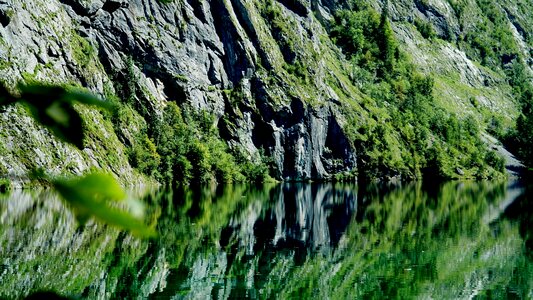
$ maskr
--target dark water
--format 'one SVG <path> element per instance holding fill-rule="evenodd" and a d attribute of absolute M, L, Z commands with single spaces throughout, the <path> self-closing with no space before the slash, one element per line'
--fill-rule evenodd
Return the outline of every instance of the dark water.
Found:
<path fill-rule="evenodd" d="M 473 299 L 533 299 L 533 226 L 531 189 L 518 184 L 495 183 L 452 182 L 439 185 L 361 186 L 346 184 L 285 184 L 258 186 L 238 186 L 208 187 L 195 190 L 151 190 L 143 199 L 148 205 L 148 218 L 157 224 L 159 236 L 151 241 L 138 239 L 124 232 L 93 222 L 78 228 L 71 213 L 50 191 L 17 191 L 0 197 L 0 298 L 20 298 L 39 290 L 52 290 L 65 296 L 95 299 L 210 299 L 244 298 L 365 299 Z"/>

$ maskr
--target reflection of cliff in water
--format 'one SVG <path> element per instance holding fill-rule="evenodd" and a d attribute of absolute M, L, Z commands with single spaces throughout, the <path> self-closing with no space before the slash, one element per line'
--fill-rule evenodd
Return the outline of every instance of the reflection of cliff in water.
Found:
<path fill-rule="evenodd" d="M 157 219 L 158 238 L 149 241 L 139 240 L 126 233 L 92 222 L 78 228 L 72 215 L 53 193 L 14 192 L 5 199 L 0 198 L 0 297 L 19 298 L 39 289 L 52 289 L 60 294 L 93 299 L 124 298 L 228 299 L 233 298 L 293 298 L 326 299 L 332 296 L 349 299 L 384 298 L 415 298 L 456 299 L 491 293 L 496 298 L 508 298 L 514 295 L 528 300 L 533 295 L 532 237 L 530 197 L 532 189 L 515 184 L 480 182 L 450 182 L 437 185 L 406 184 L 401 186 L 330 184 L 229 185 L 152 191 L 144 198 L 148 208 L 147 216 Z"/>
<path fill-rule="evenodd" d="M 265 249 L 326 249 L 337 246 L 353 215 L 357 208 L 357 190 L 353 186 L 349 188 L 341 184 L 283 184 L 278 186 L 271 191 L 269 205 L 265 208 L 262 201 L 250 206 L 243 220 L 233 220 L 223 232 L 221 245 L 225 246 L 234 234 L 241 242 L 241 246 L 247 246 L 247 254 L 251 255 Z"/>
<path fill-rule="evenodd" d="M 531 259 L 533 259 L 533 214 L 531 210 L 532 208 L 531 204 L 533 203 L 533 185 L 530 184 L 526 186 L 523 192 L 519 194 L 515 200 L 509 203 L 509 205 L 505 207 L 505 210 L 503 216 L 506 218 L 519 224 L 519 232 L 521 236 L 524 241 L 528 256 Z"/>

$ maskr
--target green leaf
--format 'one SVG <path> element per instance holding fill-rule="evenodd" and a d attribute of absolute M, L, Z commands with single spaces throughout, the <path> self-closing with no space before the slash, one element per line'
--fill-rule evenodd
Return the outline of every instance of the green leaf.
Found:
<path fill-rule="evenodd" d="M 94 217 L 99 220 L 107 224 L 130 231 L 134 234 L 144 237 L 150 237 L 155 236 L 155 232 L 153 228 L 146 225 L 143 221 L 139 212 L 139 207 L 135 207 L 135 214 L 119 208 L 112 204 L 126 199 L 126 194 L 120 186 L 112 176 L 105 174 L 93 173 L 80 178 L 69 180 L 52 180 L 52 184 L 64 200 L 71 205 L 80 224 L 84 224 L 90 217 Z"/>
<path fill-rule="evenodd" d="M 76 89 L 53 85 L 48 85 L 36 83 L 30 84 L 20 84 L 19 87 L 21 94 L 20 98 L 24 101 L 30 113 L 35 120 L 50 130 L 55 136 L 64 141 L 73 144 L 82 150 L 84 135 L 83 124 L 81 115 L 74 109 L 74 103 L 77 102 L 110 110 L 114 108 L 113 104 L 101 100 L 92 94 Z"/>
<path fill-rule="evenodd" d="M 115 105 L 110 102 L 104 101 L 92 94 L 81 90 L 72 88 L 67 88 L 65 95 L 68 99 L 72 99 L 80 103 L 93 106 L 99 107 L 111 111 L 116 109 Z"/>
<path fill-rule="evenodd" d="M 13 96 L 3 84 L 0 84 L 0 106 L 4 106 L 16 102 L 17 99 Z"/>
<path fill-rule="evenodd" d="M 95 198 L 107 200 L 118 201 L 125 200 L 126 194 L 118 183 L 114 178 L 114 177 L 108 174 L 98 173 L 92 173 L 80 178 L 74 180 L 68 181 L 70 184 L 74 183 L 76 188 L 78 192 L 88 195 L 93 195 Z"/>
<path fill-rule="evenodd" d="M 45 103 L 48 105 L 36 105 L 32 102 L 26 102 L 28 110 L 33 118 L 42 125 L 49 129 L 56 137 L 64 141 L 72 144 L 81 149 L 83 148 L 84 135 L 82 118 L 72 105 L 72 103 L 55 101 L 57 102 Z"/>

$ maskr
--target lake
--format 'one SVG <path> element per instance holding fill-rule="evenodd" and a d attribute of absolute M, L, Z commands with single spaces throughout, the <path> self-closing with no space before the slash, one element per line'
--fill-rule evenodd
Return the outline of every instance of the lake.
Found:
<path fill-rule="evenodd" d="M 36 291 L 49 290 L 68 297 L 96 299 L 226 299 L 230 298 L 377 299 L 453 299 L 492 298 L 533 299 L 533 239 L 532 188 L 513 182 L 448 182 L 443 184 L 367 185 L 332 183 L 286 183 L 278 184 L 210 186 L 192 189 L 159 189 L 131 193 L 146 202 L 148 222 L 157 223 L 158 238 L 145 240 L 92 221 L 79 227 L 71 211 L 49 190 L 15 190 L 9 195 L 0 195 L 0 298 L 17 299 Z"/>

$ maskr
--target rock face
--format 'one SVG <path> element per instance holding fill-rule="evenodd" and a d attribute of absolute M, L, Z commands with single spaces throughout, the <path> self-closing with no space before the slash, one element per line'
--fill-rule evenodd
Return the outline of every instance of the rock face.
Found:
<path fill-rule="evenodd" d="M 327 37 L 326 26 L 335 10 L 345 5 L 343 1 L 329 0 L 291 0 L 269 1 L 243 0 L 176 0 L 166 4 L 155 0 L 20 0 L 0 0 L 0 79 L 11 84 L 23 79 L 74 83 L 85 87 L 103 96 L 116 95 L 122 98 L 131 97 L 144 111 L 143 118 L 159 118 L 168 100 L 198 110 L 205 110 L 216 116 L 220 133 L 230 146 L 242 148 L 252 157 L 257 157 L 260 152 L 273 158 L 277 178 L 284 179 L 327 178 L 337 173 L 357 171 L 357 153 L 345 131 L 347 103 L 361 98 L 360 92 L 345 81 L 344 57 Z M 33 167 L 44 167 L 58 173 L 64 172 L 79 173 L 91 167 L 108 169 L 127 181 L 138 181 L 138 175 L 130 166 L 125 155 L 125 145 L 131 144 L 128 133 L 137 130 L 135 126 L 120 129 L 121 135 L 97 112 L 88 109 L 86 113 L 94 120 L 96 133 L 86 149 L 79 151 L 53 140 L 48 132 L 37 127 L 31 122 L 10 122 L 27 118 L 21 108 L 11 108 L 0 113 L 0 135 L 4 135 L 0 145 L 0 173 L 20 176 Z M 392 20 L 400 22 L 418 17 L 426 19 L 433 24 L 439 36 L 458 35 L 460 29 L 452 8 L 446 1 L 401 1 L 391 4 Z M 478 68 L 465 58 L 464 78 L 482 79 Z M 401 24 L 394 29 L 409 48 L 413 41 L 408 34 L 402 35 Z M 37 161 L 23 161 L 20 154 L 27 151 L 40 157 Z M 442 48 L 458 57 L 463 57 L 459 50 Z M 110 151 L 118 153 L 113 160 L 106 159 Z M 268 20 L 272 14 L 284 22 Z M 362 109 L 357 115 L 363 120 L 366 112 Z M 371 3 L 379 10 L 381 3 Z"/>
<path fill-rule="evenodd" d="M 230 111 L 239 111 L 241 107 L 232 107 L 222 91 L 239 87 L 244 95 L 242 113 L 231 120 L 234 130 L 222 121 L 219 126 L 231 145 L 242 146 L 253 156 L 260 149 L 273 156 L 278 178 L 295 179 L 323 178 L 340 171 L 349 171 L 355 168 L 355 153 L 343 133 L 335 104 L 317 97 L 317 105 L 311 105 L 280 82 L 275 84 L 276 96 L 269 91 L 268 76 L 257 76 L 256 71 L 261 63 L 275 71 L 275 66 L 284 63 L 282 49 L 269 49 L 264 40 L 270 39 L 276 43 L 272 35 L 258 17 L 259 12 L 252 1 L 175 1 L 166 5 L 155 1 L 87 1 L 83 0 L 37 1 L 9 1 L 2 3 L 2 11 L 5 16 L 0 32 L 2 39 L 0 57 L 9 63 L 2 70 L 1 79 L 13 83 L 30 75 L 36 79 L 78 83 L 102 95 L 111 92 L 122 96 L 124 91 L 116 91 L 112 81 L 131 81 L 128 72 L 134 72 L 136 91 L 134 97 L 147 109 L 150 115 L 160 115 L 166 101 L 172 101 L 221 116 Z M 283 13 L 297 21 L 297 29 L 301 31 L 320 26 L 309 14 L 310 4 L 296 1 L 286 1 L 282 3 Z M 77 151 L 64 145 L 55 144 L 48 146 L 37 146 L 34 151 L 43 148 L 68 149 L 66 155 L 76 156 L 75 172 L 80 172 L 92 165 L 96 165 L 105 152 L 91 160 L 89 148 L 80 156 Z M 23 174 L 27 165 L 18 161 L 17 146 L 6 144 L 6 154 L 0 162 L 9 174 Z M 25 113 L 8 111 L 2 114 L 4 121 L 2 131 L 7 131 L 9 136 L 18 132 L 10 128 L 7 120 Z M 319 33 L 307 32 L 306 43 L 313 43 L 318 46 Z M 50 140 L 44 131 L 41 136 L 21 140 L 19 144 L 27 144 L 35 140 Z M 127 162 L 122 158 L 117 167 L 128 168 Z M 39 131 L 32 125 L 26 125 L 26 131 Z M 117 175 L 124 176 L 134 171 L 129 169 Z M 44 161 L 37 166 L 49 166 Z M 58 173 L 64 171 L 64 167 L 58 167 Z M 330 9 L 335 5 L 328 2 Z M 274 95 L 278 101 L 272 101 Z"/>

